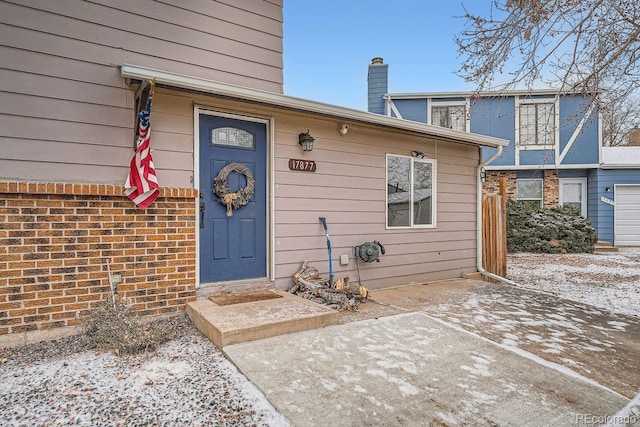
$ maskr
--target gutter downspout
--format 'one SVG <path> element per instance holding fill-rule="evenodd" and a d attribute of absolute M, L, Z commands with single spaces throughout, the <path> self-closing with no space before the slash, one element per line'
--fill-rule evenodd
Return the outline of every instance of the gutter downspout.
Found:
<path fill-rule="evenodd" d="M 513 285 L 517 285 L 515 282 L 487 271 L 482 267 L 482 189 L 482 181 L 481 177 L 482 169 L 490 163 L 496 158 L 502 154 L 503 147 L 498 145 L 496 153 L 484 162 L 481 163 L 477 168 L 477 231 L 477 268 L 478 272 L 485 276 L 506 284 Z"/>

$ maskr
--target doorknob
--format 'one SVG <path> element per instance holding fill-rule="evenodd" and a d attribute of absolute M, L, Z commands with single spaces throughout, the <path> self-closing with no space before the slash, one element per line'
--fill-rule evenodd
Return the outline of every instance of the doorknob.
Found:
<path fill-rule="evenodd" d="M 200 229 L 204 229 L 205 227 L 204 223 L 205 209 L 205 204 L 204 202 L 200 202 L 199 210 L 200 212 Z"/>

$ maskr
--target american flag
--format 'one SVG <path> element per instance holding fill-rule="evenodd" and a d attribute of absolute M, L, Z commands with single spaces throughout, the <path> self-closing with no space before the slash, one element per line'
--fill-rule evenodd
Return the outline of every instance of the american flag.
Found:
<path fill-rule="evenodd" d="M 151 154 L 150 141 L 150 118 L 152 99 L 154 87 L 154 82 L 152 82 L 147 101 L 146 108 L 139 113 L 139 135 L 136 144 L 137 148 L 130 164 L 130 172 L 124 185 L 125 189 L 124 193 L 128 197 L 140 208 L 144 209 L 150 205 L 159 196 L 159 187 Z"/>

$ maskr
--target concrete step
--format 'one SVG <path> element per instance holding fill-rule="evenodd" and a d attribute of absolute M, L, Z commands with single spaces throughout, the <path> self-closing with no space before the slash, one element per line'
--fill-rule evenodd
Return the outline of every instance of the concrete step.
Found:
<path fill-rule="evenodd" d="M 594 245 L 594 253 L 601 253 L 618 252 L 618 248 L 613 246 L 610 242 L 606 242 L 600 241 Z"/>
<path fill-rule="evenodd" d="M 245 342 L 338 324 L 339 315 L 337 311 L 312 302 L 284 291 L 267 291 L 274 294 L 271 298 L 251 301 L 251 297 L 235 299 L 240 302 L 224 305 L 220 305 L 207 298 L 201 298 L 187 304 L 186 311 L 194 325 L 220 349 L 227 345 Z M 227 300 L 221 302 L 227 304 Z"/>
<path fill-rule="evenodd" d="M 614 253 L 619 251 L 617 247 L 594 247 L 594 253 Z"/>

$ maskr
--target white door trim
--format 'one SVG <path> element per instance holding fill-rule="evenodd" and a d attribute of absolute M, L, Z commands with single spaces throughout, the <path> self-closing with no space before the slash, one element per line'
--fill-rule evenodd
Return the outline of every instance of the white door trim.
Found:
<path fill-rule="evenodd" d="M 581 215 L 587 218 L 587 178 L 559 178 L 559 190 L 558 188 L 559 203 L 562 207 L 564 201 L 563 194 L 563 184 L 581 184 Z"/>
<path fill-rule="evenodd" d="M 201 105 L 194 105 L 194 129 L 193 152 L 194 164 L 193 169 L 194 175 L 193 184 L 195 189 L 200 190 L 200 178 L 199 174 L 200 168 L 200 159 L 199 146 L 200 142 L 199 125 L 199 115 L 204 114 L 266 124 L 266 136 L 267 151 L 266 160 L 267 182 L 266 186 L 268 194 L 266 200 L 267 217 L 266 228 L 267 280 L 274 281 L 275 269 L 275 259 L 273 238 L 275 229 L 274 220 L 274 151 L 273 146 L 275 128 L 273 117 L 265 117 L 248 115 L 238 112 L 232 112 L 225 110 L 219 110 L 214 108 Z M 195 234 L 196 238 L 196 289 L 200 287 L 200 217 L 199 208 L 200 198 L 198 197 L 195 203 L 196 220 L 195 223 L 196 230 Z"/>

